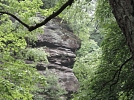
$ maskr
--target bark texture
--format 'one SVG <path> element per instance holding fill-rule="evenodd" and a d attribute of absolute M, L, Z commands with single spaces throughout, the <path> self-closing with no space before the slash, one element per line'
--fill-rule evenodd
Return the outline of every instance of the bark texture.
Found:
<path fill-rule="evenodd" d="M 118 24 L 126 38 L 126 40 L 132 54 L 133 62 L 134 60 L 134 0 L 109 0 L 110 5 L 112 9 L 112 11 L 116 19 Z"/>

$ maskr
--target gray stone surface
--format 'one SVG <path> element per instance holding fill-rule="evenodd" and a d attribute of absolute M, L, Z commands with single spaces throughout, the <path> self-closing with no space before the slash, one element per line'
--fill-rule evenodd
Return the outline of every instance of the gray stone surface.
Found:
<path fill-rule="evenodd" d="M 61 23 L 61 19 L 57 18 L 56 18 L 47 23 L 44 28 L 44 33 L 40 34 L 37 35 L 37 40 L 34 44 L 27 39 L 27 42 L 30 46 L 31 44 L 33 48 L 39 47 L 38 48 L 46 46 L 44 50 L 45 51 L 49 54 L 48 58 L 49 64 L 46 64 L 42 62 L 39 62 L 36 66 L 37 70 L 43 75 L 46 77 L 46 69 L 47 69 L 52 73 L 58 77 L 58 81 L 62 88 L 66 90 L 68 95 L 66 96 L 70 96 L 70 93 L 76 92 L 78 90 L 79 86 L 78 80 L 77 79 L 72 70 L 73 65 L 75 61 L 76 56 L 75 51 L 79 49 L 81 44 L 81 42 L 79 38 L 73 34 L 72 30 L 68 27 L 66 23 Z M 30 62 L 26 61 L 28 62 L 26 63 L 32 63 Z"/>

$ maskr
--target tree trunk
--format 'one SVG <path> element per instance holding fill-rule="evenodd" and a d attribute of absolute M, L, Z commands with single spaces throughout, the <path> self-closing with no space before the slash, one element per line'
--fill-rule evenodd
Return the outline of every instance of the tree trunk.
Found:
<path fill-rule="evenodd" d="M 132 54 L 132 58 L 134 62 L 134 0 L 109 0 L 110 5 L 112 9 L 114 15 L 116 19 L 118 24 L 126 38 L 126 40 Z"/>

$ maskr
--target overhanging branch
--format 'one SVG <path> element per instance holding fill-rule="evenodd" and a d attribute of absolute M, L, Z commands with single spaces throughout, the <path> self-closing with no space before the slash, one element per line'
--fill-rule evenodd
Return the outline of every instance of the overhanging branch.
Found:
<path fill-rule="evenodd" d="M 19 19 L 19 18 L 12 14 L 8 12 L 0 11 L 1 14 L 5 14 L 9 15 L 15 19 L 25 27 L 30 31 L 32 31 L 44 25 L 53 18 L 60 14 L 66 7 L 71 6 L 74 1 L 75 0 L 69 0 L 58 9 L 60 10 L 58 10 L 49 16 L 43 21 L 40 23 L 35 24 L 37 25 L 30 26 L 24 22 Z"/>
<path fill-rule="evenodd" d="M 25 23 L 19 19 L 19 18 L 12 14 L 8 12 L 0 11 L 1 14 L 5 14 L 9 15 L 15 19 L 24 26 L 28 29 L 31 27 Z"/>

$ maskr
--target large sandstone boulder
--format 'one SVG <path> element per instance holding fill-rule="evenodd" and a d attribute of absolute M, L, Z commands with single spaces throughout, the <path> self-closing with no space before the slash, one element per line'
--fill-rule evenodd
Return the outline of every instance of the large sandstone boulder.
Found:
<path fill-rule="evenodd" d="M 36 66 L 37 70 L 43 75 L 46 77 L 49 75 L 46 75 L 46 69 L 47 69 L 52 73 L 58 78 L 58 82 L 61 86 L 61 87 L 67 91 L 68 92 L 64 95 L 69 96 L 67 98 L 69 98 L 71 94 L 69 94 L 75 92 L 78 90 L 79 86 L 78 80 L 77 79 L 72 70 L 73 65 L 75 61 L 76 56 L 75 51 L 79 49 L 81 44 L 80 44 L 81 42 L 79 38 L 75 35 L 73 34 L 72 30 L 68 27 L 66 23 L 61 23 L 61 19 L 57 18 L 56 18 L 48 22 L 44 27 L 44 33 L 38 34 L 37 36 L 37 40 L 33 43 L 28 40 L 28 38 L 27 37 L 27 42 L 30 46 L 31 44 L 33 48 L 38 48 L 42 47 L 46 46 L 45 47 L 44 51 L 48 53 L 49 53 L 48 59 L 49 63 L 50 64 L 47 64 L 43 62 L 39 62 Z M 63 100 L 67 100 L 65 98 Z"/>

